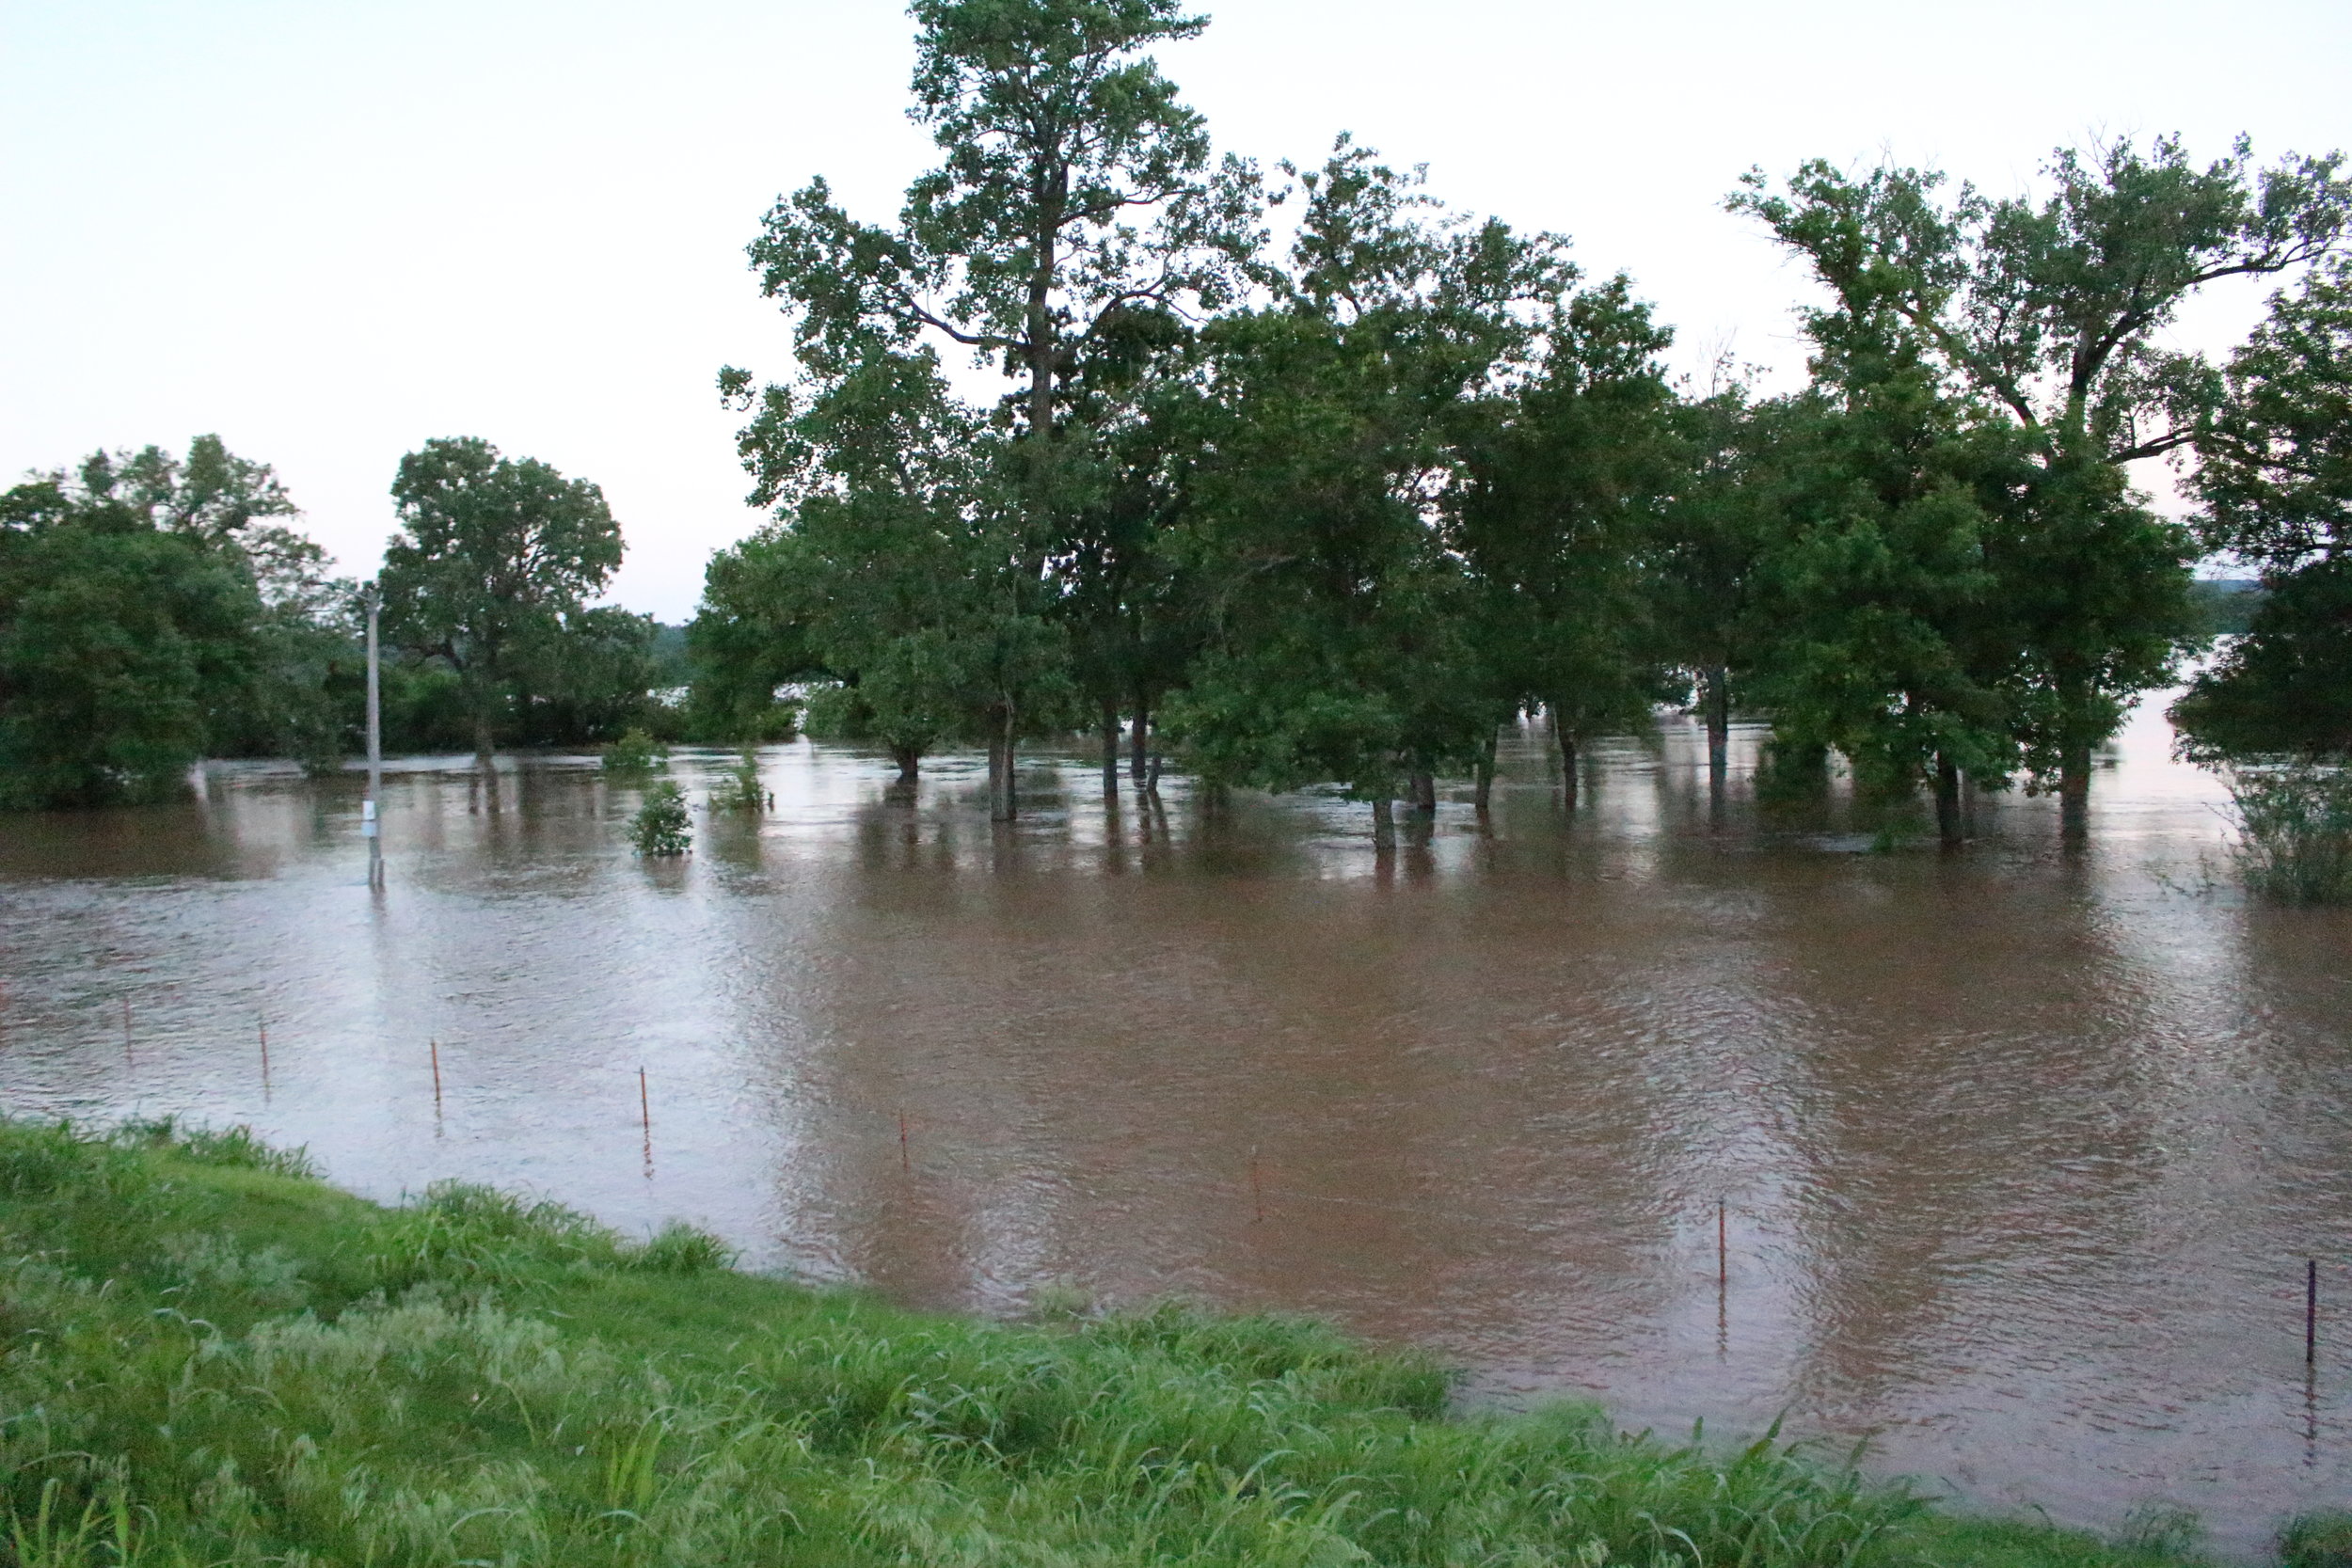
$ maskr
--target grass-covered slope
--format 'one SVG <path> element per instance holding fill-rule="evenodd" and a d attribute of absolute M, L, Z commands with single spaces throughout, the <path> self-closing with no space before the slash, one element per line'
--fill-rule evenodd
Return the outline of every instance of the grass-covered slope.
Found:
<path fill-rule="evenodd" d="M 471 1188 L 438 1188 L 421 1204 L 388 1210 L 337 1192 L 240 1133 L 176 1135 L 167 1127 L 96 1135 L 0 1121 L 0 1442 L 14 1560 L 23 1564 L 1207 1564 L 1650 1565 L 2158 1563 L 2167 1560 L 2032 1526 L 1966 1522 L 1768 1445 L 1713 1452 L 1620 1436 L 1590 1410 L 1486 1419 L 1445 1417 L 1446 1379 L 1422 1359 L 1368 1354 L 1308 1324 L 1178 1311 L 1018 1326 L 918 1317 L 864 1299 L 729 1272 L 716 1244 L 682 1227 L 635 1246 L 574 1215 Z"/>

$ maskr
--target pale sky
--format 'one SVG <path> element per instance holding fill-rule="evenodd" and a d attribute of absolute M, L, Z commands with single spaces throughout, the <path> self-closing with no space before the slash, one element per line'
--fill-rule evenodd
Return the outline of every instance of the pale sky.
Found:
<path fill-rule="evenodd" d="M 433 436 L 474 435 L 603 485 L 630 546 L 613 597 L 673 621 L 691 613 L 707 554 L 755 527 L 712 377 L 727 362 L 780 379 L 788 370 L 786 326 L 759 298 L 742 253 L 771 200 L 822 172 L 860 215 L 886 221 L 930 148 L 903 116 L 913 29 L 890 0 L 674 0 L 659 7 L 554 0 L 269 3 L 265 0 L 0 0 L 0 483 L 103 446 L 184 445 L 204 431 L 277 467 L 344 572 L 371 572 L 392 521 L 386 491 L 400 455 Z M 2026 188 L 2053 145 L 2178 130 L 2201 159 L 2248 132 L 2262 158 L 2352 146 L 2352 5 L 2261 0 L 2233 6 L 2052 1 L 1932 7 L 1823 0 L 1777 5 L 1223 0 L 1205 37 L 1162 58 L 1225 150 L 1310 162 L 1344 128 L 1397 164 L 1428 163 L 1433 192 L 1462 208 L 1569 234 L 1588 273 L 1627 270 L 1681 336 L 1677 363 L 1695 367 L 1720 346 L 1789 374 L 1802 363 L 1789 313 L 1804 278 L 1720 200 L 1752 163 L 1784 174 L 1804 157 L 1933 164 L 2000 195 Z M 2260 289 L 2201 309 L 2184 337 L 2220 345 L 2256 314 Z"/>

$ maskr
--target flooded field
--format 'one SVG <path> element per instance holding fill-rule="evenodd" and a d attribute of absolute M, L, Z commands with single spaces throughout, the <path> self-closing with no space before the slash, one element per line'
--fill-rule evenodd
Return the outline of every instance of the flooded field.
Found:
<path fill-rule="evenodd" d="M 511 764 L 502 814 L 482 813 L 462 758 L 397 763 L 387 775 L 389 887 L 365 887 L 358 776 L 315 783 L 286 768 L 225 765 L 189 807 L 0 819 L 0 1097 L 9 1110 L 90 1117 L 173 1113 L 308 1145 L 333 1180 L 387 1198 L 446 1176 L 528 1186 L 632 1229 L 682 1214 L 723 1231 L 752 1262 L 940 1307 L 1010 1313 L 1045 1287 L 1124 1304 L 1167 1294 L 1309 1312 L 1438 1351 L 1480 1400 L 1597 1397 L 1627 1424 L 1868 1436 L 1873 1466 L 2101 1526 L 2158 1498 L 2201 1510 L 2223 1550 L 2252 1554 L 2281 1514 L 2352 1490 L 2352 915 L 2250 907 L 2232 888 L 2217 781 L 2168 760 L 2162 720 L 2143 716 L 2097 784 L 2090 850 L 2059 853 L 2054 801 L 1985 798 L 1969 848 L 1878 851 L 1844 813 L 1759 816 L 1738 768 L 1728 800 L 1709 805 L 1700 742 L 1683 723 L 1600 751 L 1571 818 L 1540 734 L 1511 743 L 1490 820 L 1454 799 L 1391 857 L 1374 854 L 1367 809 L 1331 799 L 1244 797 L 1208 819 L 1173 780 L 1153 810 L 1078 756 L 1032 758 L 1020 824 L 990 829 L 976 758 L 937 759 L 912 800 L 893 797 L 882 758 L 800 742 L 765 752 L 768 816 L 703 818 L 684 863 L 640 863 L 620 833 L 638 795 L 579 758 Z M 2304 1259 L 2319 1258 L 2324 1313 L 2316 1375 L 2303 1362 Z M 731 758 L 694 755 L 674 768 L 698 798 Z"/>

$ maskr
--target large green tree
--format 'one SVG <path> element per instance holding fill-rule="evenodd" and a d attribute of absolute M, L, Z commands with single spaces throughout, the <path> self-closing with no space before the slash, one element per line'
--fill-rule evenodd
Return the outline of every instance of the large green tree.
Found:
<path fill-rule="evenodd" d="M 571 479 L 535 459 L 506 459 L 485 439 L 437 438 L 402 459 L 391 489 L 400 527 L 385 554 L 379 584 L 386 637 L 416 656 L 439 660 L 458 675 L 485 790 L 493 811 L 499 803 L 494 760 L 500 728 L 512 722 L 519 689 L 559 656 L 567 625 L 581 616 L 622 562 L 622 535 L 597 485 Z"/>
<path fill-rule="evenodd" d="M 1053 553 L 1065 535 L 1090 435 L 1070 419 L 1073 377 L 1085 356 L 1139 312 L 1215 309 L 1232 289 L 1235 261 L 1256 242 L 1256 182 L 1242 165 L 1213 169 L 1205 130 L 1148 54 L 1153 47 L 1196 36 L 1206 24 L 1168 0 L 920 0 L 911 8 L 919 27 L 911 116 L 932 133 L 943 161 L 910 185 L 898 223 L 882 227 L 851 218 L 820 178 L 772 209 L 751 252 L 765 292 L 793 316 L 803 399 L 854 372 L 879 350 L 900 354 L 919 343 L 962 347 L 1008 386 L 1000 411 L 1011 437 L 997 453 L 1002 577 L 1023 590 L 990 624 L 1002 641 L 1003 614 L 1043 620 L 1054 609 Z M 993 694 L 988 735 L 993 817 L 1013 816 L 1013 743 L 1045 694 L 1010 683 Z M 729 369 L 721 377 L 729 397 L 752 397 L 749 372 Z M 1024 653 L 987 661 L 1009 679 L 1036 665 Z M 796 393 L 771 386 L 757 399 L 771 408 Z M 1038 629 L 1011 640 L 1025 646 L 1048 634 Z"/>
<path fill-rule="evenodd" d="M 2126 483 L 2122 465 L 2185 449 L 2210 414 L 2219 383 L 2202 357 L 2169 346 L 2166 332 L 2189 296 L 2221 278 L 2279 273 L 2324 254 L 2342 240 L 2352 198 L 2334 157 L 2293 159 L 2258 170 L 2242 140 L 2230 157 L 2198 167 L 2174 138 L 2157 138 L 2145 150 L 2121 139 L 2087 156 L 2061 149 L 2046 167 L 2047 197 L 1992 199 L 1965 185 L 1947 202 L 1936 173 L 1885 166 L 1855 178 L 1820 160 L 1804 165 L 1779 194 L 1755 174 L 1731 206 L 1757 216 L 1808 262 L 1845 312 L 1898 316 L 1942 379 L 2012 421 L 2024 437 L 2023 494 L 2029 518 L 1999 561 L 2004 594 L 2021 626 L 2032 699 L 2015 705 L 2017 736 L 2035 772 L 2058 779 L 2068 833 L 2084 829 L 2093 747 L 2111 734 L 2136 694 L 2166 679 L 2194 624 L 2185 601 L 2192 537 L 2151 513 Z"/>
<path fill-rule="evenodd" d="M 1202 463 L 1186 547 L 1204 576 L 1210 641 L 1168 722 L 1211 782 L 1284 788 L 1328 780 L 1373 804 L 1376 839 L 1392 839 L 1392 798 L 1447 763 L 1475 764 L 1501 711 L 1497 683 L 1483 676 L 1470 634 L 1470 581 L 1444 530 L 1444 499 L 1461 472 L 1449 427 L 1468 405 L 1530 374 L 1542 331 L 1573 276 L 1553 236 L 1518 236 L 1499 222 L 1447 224 L 1418 184 L 1343 139 L 1328 162 L 1300 178 L 1306 208 L 1274 301 L 1261 309 L 1230 313 L 1208 329 L 1213 375 L 1198 412 Z"/>
<path fill-rule="evenodd" d="M 2267 318 L 2230 362 L 2223 407 L 2201 438 L 2195 488 L 2204 505 L 2203 526 L 2209 546 L 2260 570 L 2267 590 L 2249 630 L 2172 710 L 2193 752 L 2216 758 L 2275 754 L 2352 757 L 2352 261 L 2338 258 L 2273 297 Z"/>
<path fill-rule="evenodd" d="M 1019 542 L 1024 531 L 1018 505 L 1003 495 L 999 436 L 950 395 L 931 351 L 870 345 L 866 356 L 802 400 L 769 398 L 740 437 L 744 457 L 758 482 L 752 499 L 776 510 L 777 523 L 730 554 L 711 580 L 732 597 L 706 598 L 707 641 L 720 641 L 725 622 L 772 625 L 776 648 L 800 647 L 808 666 L 853 685 L 860 732 L 885 744 L 910 781 L 923 754 L 946 739 L 978 736 L 1008 747 L 1024 730 L 1066 718 L 1067 661 L 1060 625 L 1038 610 L 1041 587 Z"/>
<path fill-rule="evenodd" d="M 1525 385 L 1504 385 L 1466 404 L 1453 440 L 1460 461 L 1459 481 L 1448 492 L 1452 536 L 1472 574 L 1473 636 L 1481 668 L 1504 713 L 1539 705 L 1550 714 L 1569 805 L 1576 803 L 1580 744 L 1592 736 L 1642 725 L 1660 689 L 1649 567 L 1665 506 L 1681 474 L 1673 394 L 1658 357 L 1672 341 L 1622 275 L 1573 295 L 1546 322 L 1538 371 Z"/>
<path fill-rule="evenodd" d="M 16 805 L 72 805 L 167 799 L 183 789 L 188 769 L 206 752 L 285 748 L 310 752 L 323 748 L 321 642 L 332 643 L 332 594 L 318 547 L 275 520 L 296 511 L 269 467 L 233 456 L 216 436 L 198 436 L 183 459 L 153 446 L 133 453 L 96 452 L 73 470 L 38 474 L 0 497 L 0 799 Z"/>

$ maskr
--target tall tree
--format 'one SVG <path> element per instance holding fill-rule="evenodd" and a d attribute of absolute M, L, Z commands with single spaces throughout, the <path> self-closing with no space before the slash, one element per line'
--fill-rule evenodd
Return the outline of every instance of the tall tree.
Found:
<path fill-rule="evenodd" d="M 911 185 L 898 224 L 885 228 L 851 219 L 820 179 L 774 207 L 751 252 L 765 292 L 791 313 L 803 379 L 818 387 L 850 373 L 881 344 L 898 352 L 922 341 L 961 346 L 1011 384 L 1002 410 L 1014 438 L 1002 450 L 1004 502 L 1011 524 L 1004 579 L 1023 586 L 1007 614 L 1037 618 L 1052 604 L 1048 560 L 1065 529 L 1073 469 L 1066 451 L 1088 438 L 1068 418 L 1071 376 L 1088 348 L 1140 310 L 1214 309 L 1232 289 L 1235 260 L 1256 243 L 1256 180 L 1243 165 L 1212 171 L 1206 131 L 1148 55 L 1153 46 L 1196 37 L 1206 21 L 1183 15 L 1174 0 L 917 0 L 911 9 L 920 27 L 910 116 L 930 130 L 944 161 Z M 1032 693 L 1009 685 L 993 694 L 989 736 L 992 816 L 1013 816 L 1012 754 Z M 749 392 L 749 373 L 730 369 L 721 378 L 730 397 Z M 1009 676 L 1031 663 L 1016 657 L 992 661 Z"/>
<path fill-rule="evenodd" d="M 1002 440 L 951 397 L 932 352 L 876 346 L 803 403 L 771 388 L 739 443 L 757 482 L 752 500 L 774 509 L 778 521 L 738 552 L 746 564 L 756 558 L 766 602 L 756 612 L 793 630 L 815 666 L 855 686 L 863 730 L 890 748 L 904 780 L 914 779 L 921 756 L 945 738 L 979 736 L 998 744 L 1018 736 L 1021 725 L 1059 721 L 1066 663 L 1059 626 L 1032 608 L 1040 589 L 1014 541 L 1021 530 L 1017 509 L 1004 504 L 996 449 Z"/>
<path fill-rule="evenodd" d="M 391 489 L 400 528 L 386 551 L 380 580 L 385 635 L 415 655 L 440 659 L 459 676 L 480 772 L 491 809 L 499 808 L 494 755 L 499 730 L 511 715 L 518 685 L 562 638 L 567 619 L 579 617 L 622 562 L 622 535 L 598 487 L 532 459 L 509 460 L 481 437 L 436 438 L 402 459 Z"/>
<path fill-rule="evenodd" d="M 2266 754 L 2352 756 L 2352 260 L 2338 258 L 2272 297 L 2267 319 L 2230 361 L 2223 407 L 2201 440 L 2196 481 L 2206 544 L 2261 570 L 2267 591 L 2249 629 L 2172 710 L 2194 752 L 2215 758 Z"/>
<path fill-rule="evenodd" d="M 1476 638 L 1502 712 L 1538 705 L 1549 712 L 1561 752 L 1567 802 L 1575 805 L 1581 742 L 1642 724 L 1660 686 L 1645 566 L 1658 535 L 1662 510 L 1679 477 L 1673 426 L 1675 401 L 1658 358 L 1672 340 L 1621 275 L 1572 296 L 1546 325 L 1539 371 L 1526 386 L 1506 386 L 1468 405 L 1455 443 L 1462 455 L 1461 482 L 1448 490 L 1454 538 L 1475 578 Z"/>
<path fill-rule="evenodd" d="M 1498 221 L 1463 227 L 1443 222 L 1419 185 L 1344 139 L 1323 167 L 1301 176 L 1306 209 L 1274 304 L 1218 320 L 1209 330 L 1214 375 L 1202 406 L 1200 497 L 1186 529 L 1191 558 L 1207 573 L 1210 644 L 1168 721 L 1211 782 L 1284 787 L 1332 780 L 1373 805 L 1376 839 L 1390 842 L 1397 786 L 1451 762 L 1474 763 L 1498 716 L 1494 683 L 1482 679 L 1467 631 L 1469 579 L 1442 528 L 1444 497 L 1459 475 L 1449 426 L 1466 405 L 1527 375 L 1542 329 L 1573 276 L 1553 236 L 1517 236 Z"/>
<path fill-rule="evenodd" d="M 189 768 L 209 750 L 304 746 L 303 727 L 324 709 L 320 672 L 309 663 L 332 611 L 318 547 L 272 519 L 294 515 L 294 504 L 268 467 L 232 456 L 216 436 L 200 436 L 183 460 L 159 448 L 89 456 L 74 471 L 40 474 L 0 496 L 0 800 L 22 806 L 163 800 L 183 789 Z"/>
<path fill-rule="evenodd" d="M 2186 448 L 2210 412 L 2218 380 L 2201 357 L 2168 347 L 2163 335 L 2188 296 L 2222 277 L 2279 273 L 2323 255 L 2342 240 L 2352 200 L 2335 157 L 2292 159 L 2258 171 L 2242 139 L 2229 158 L 2197 168 L 2175 138 L 2157 138 L 2146 151 L 2121 140 L 2086 156 L 2061 149 L 2046 167 L 2048 198 L 1993 200 L 1965 185 L 1948 205 L 1939 198 L 1940 174 L 1888 166 L 1853 179 L 1821 161 L 1805 164 L 1779 195 L 1755 173 L 1730 205 L 1762 218 L 1851 312 L 1890 311 L 1907 324 L 1938 373 L 2010 419 L 2025 436 L 2031 520 L 2003 562 L 2006 586 L 2024 628 L 2035 701 L 2019 705 L 2020 737 L 2037 772 L 2057 775 L 2069 834 L 2085 827 L 2091 755 L 2138 692 L 2169 677 L 2174 655 L 2194 626 L 2185 600 L 2190 535 L 2153 515 L 2130 490 L 2121 466 Z"/>

